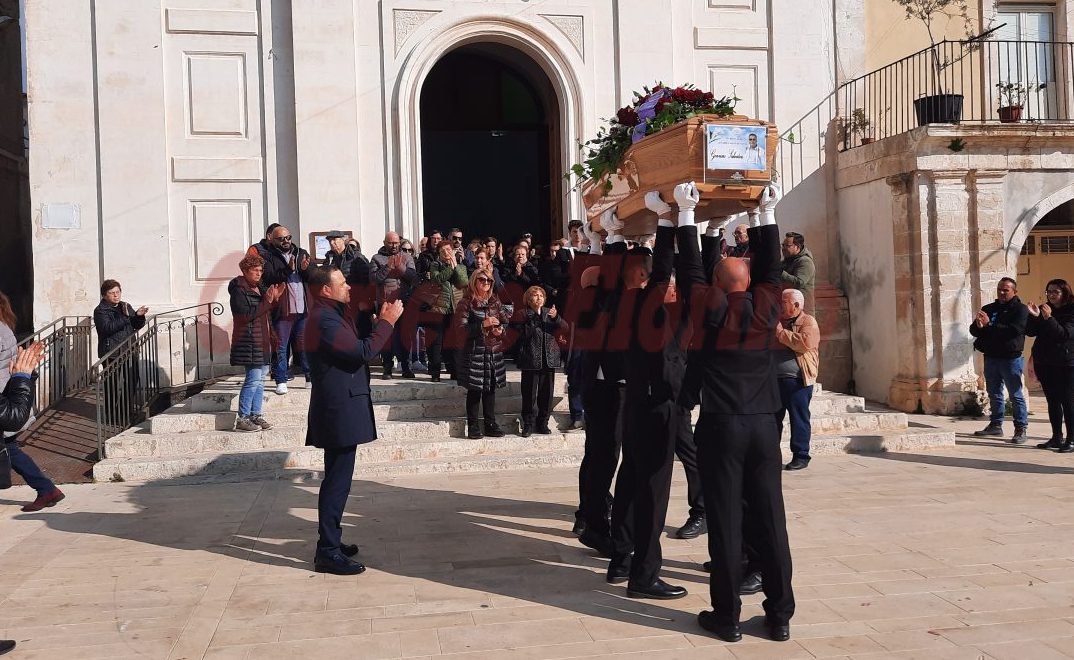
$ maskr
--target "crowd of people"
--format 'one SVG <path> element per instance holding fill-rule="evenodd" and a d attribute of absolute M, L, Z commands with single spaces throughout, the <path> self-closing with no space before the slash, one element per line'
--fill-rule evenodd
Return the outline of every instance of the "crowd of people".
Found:
<path fill-rule="evenodd" d="M 341 522 L 351 483 L 357 446 L 377 438 L 370 391 L 370 368 L 379 358 L 381 379 L 416 378 L 422 366 L 434 383 L 446 376 L 464 389 L 467 437 L 502 437 L 495 394 L 506 386 L 509 361 L 522 373 L 522 405 L 517 434 L 550 434 L 555 374 L 565 371 L 570 418 L 561 430 L 585 430 L 585 454 L 579 470 L 579 502 L 574 530 L 581 543 L 608 557 L 607 582 L 626 585 L 630 598 L 673 599 L 687 595 L 686 590 L 661 580 L 661 544 L 675 455 L 686 468 L 691 515 L 675 535 L 688 539 L 709 532 L 711 610 L 699 614 L 700 625 L 726 640 L 739 640 L 740 594 L 764 590 L 766 619 L 772 639 L 787 640 L 794 604 L 781 484 L 781 471 L 802 469 L 809 464 L 809 404 L 819 365 L 819 329 L 811 315 L 814 264 L 800 233 L 780 234 L 774 220 L 779 188 L 766 189 L 759 208 L 726 239 L 723 232 L 738 216 L 710 220 L 702 235 L 693 218 L 700 193 L 688 182 L 675 188 L 676 216 L 657 192 L 645 198 L 659 222 L 656 235 L 626 237 L 615 213 L 605 213 L 599 224 L 571 221 L 566 237 L 542 249 L 528 233 L 507 244 L 491 236 L 466 242 L 461 229 L 433 230 L 415 242 L 388 231 L 380 248 L 368 258 L 345 231 L 329 232 L 329 252 L 318 265 L 278 224 L 247 252 L 229 289 L 235 322 L 231 361 L 246 368 L 236 431 L 254 431 L 270 427 L 260 412 L 266 370 L 271 370 L 277 394 L 286 395 L 291 362 L 312 387 L 306 443 L 325 451 L 325 474 L 319 497 L 319 536 L 314 561 L 316 571 L 352 575 L 365 571 L 356 545 L 343 543 Z M 779 441 L 785 416 L 790 415 L 792 460 L 784 466 Z M 700 405 L 700 417 L 695 427 L 690 412 Z"/>

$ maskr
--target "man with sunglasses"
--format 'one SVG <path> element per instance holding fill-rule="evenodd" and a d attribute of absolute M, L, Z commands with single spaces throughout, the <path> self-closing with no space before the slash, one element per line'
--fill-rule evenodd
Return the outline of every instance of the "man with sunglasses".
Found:
<path fill-rule="evenodd" d="M 308 252 L 294 244 L 292 234 L 289 229 L 281 225 L 272 230 L 267 248 L 257 250 L 265 261 L 262 282 L 267 286 L 284 283 L 285 290 L 273 314 L 273 326 L 276 337 L 276 359 L 272 371 L 277 386 L 274 393 L 282 396 L 288 392 L 288 346 L 292 348 L 296 363 L 303 372 L 308 388 L 310 377 L 310 368 L 304 345 L 304 338 L 307 310 L 305 283 L 307 279 L 311 260 Z"/>
<path fill-rule="evenodd" d="M 475 255 L 473 251 L 462 244 L 464 239 L 462 230 L 456 227 L 451 229 L 449 233 L 449 239 L 455 251 L 457 262 L 465 264 L 469 270 L 474 267 Z"/>
<path fill-rule="evenodd" d="M 975 337 L 974 348 L 984 355 L 984 375 L 991 411 L 989 424 L 983 429 L 975 432 L 975 436 L 1002 436 L 1005 407 L 1004 386 L 1011 399 L 1015 431 L 1010 442 L 1021 445 L 1027 442 L 1028 413 L 1023 382 L 1024 360 L 1023 353 L 1029 310 L 1017 295 L 1017 284 L 1013 278 L 1004 277 L 998 282 L 996 300 L 986 305 L 978 312 L 969 327 L 970 334 Z"/>

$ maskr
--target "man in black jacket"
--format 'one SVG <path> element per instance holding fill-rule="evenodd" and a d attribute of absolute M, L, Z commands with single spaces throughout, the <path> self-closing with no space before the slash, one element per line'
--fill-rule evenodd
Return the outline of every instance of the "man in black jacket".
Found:
<path fill-rule="evenodd" d="M 795 610 L 791 581 L 791 560 L 781 485 L 783 468 L 780 446 L 781 429 L 776 417 L 781 405 L 773 358 L 782 300 L 780 234 L 771 209 L 779 199 L 766 189 L 762 197 L 763 225 L 748 230 L 753 253 L 749 266 L 742 259 L 717 257 L 713 286 L 706 292 L 700 286 L 690 295 L 693 308 L 705 307 L 697 318 L 682 397 L 689 404 L 700 399 L 701 415 L 695 429 L 709 531 L 709 550 L 712 562 L 710 587 L 713 610 L 699 613 L 699 625 L 727 641 L 739 641 L 741 562 L 743 551 L 743 502 L 748 509 L 754 534 L 753 544 L 759 555 L 766 598 L 763 604 L 770 638 L 780 641 L 789 640 L 789 621 Z M 700 199 L 694 184 L 680 184 L 675 197 L 681 206 Z"/>
<path fill-rule="evenodd" d="M 326 236 L 330 247 L 323 261 L 323 266 L 333 266 L 339 269 L 347 280 L 350 281 L 352 267 L 368 270 L 370 261 L 361 253 L 359 246 L 347 243 L 347 235 L 344 231 L 332 230 Z"/>
<path fill-rule="evenodd" d="M 976 315 L 969 327 L 970 334 L 975 337 L 974 348 L 984 354 L 984 374 L 991 412 L 989 424 L 983 429 L 975 432 L 976 436 L 1003 436 L 1002 424 L 1005 412 L 1004 386 L 1012 401 L 1015 432 L 1010 442 L 1023 445 L 1027 440 L 1028 413 L 1022 378 L 1024 367 L 1023 352 L 1028 311 L 1017 295 L 1017 282 L 1009 277 L 1004 277 L 998 283 L 996 301 L 986 305 Z"/>
<path fill-rule="evenodd" d="M 305 286 L 311 260 L 308 252 L 294 244 L 291 232 L 285 226 L 278 226 L 273 230 L 267 248 L 258 244 L 257 251 L 265 261 L 262 282 L 268 286 L 284 283 L 284 290 L 273 317 L 273 328 L 277 338 L 276 350 L 276 362 L 273 366 L 273 375 L 277 386 L 275 392 L 279 395 L 287 394 L 289 377 L 288 360 L 288 347 L 292 349 L 297 363 L 303 372 L 308 386 L 310 378 L 310 368 L 304 344 L 304 336 L 308 311 Z"/>
<path fill-rule="evenodd" d="M 333 267 L 314 268 L 309 277 L 310 290 L 316 301 L 311 314 L 310 350 L 313 374 L 306 445 L 322 448 L 324 452 L 324 475 L 318 498 L 318 519 L 319 537 L 314 562 L 316 571 L 344 575 L 355 575 L 366 570 L 362 563 L 349 559 L 358 552 L 357 546 L 342 544 L 341 521 L 351 487 L 357 445 L 371 442 L 377 437 L 369 385 L 368 362 L 387 345 L 403 309 L 402 301 L 385 303 L 370 336 L 363 337 L 347 307 L 350 302 L 350 289 L 340 271 Z"/>

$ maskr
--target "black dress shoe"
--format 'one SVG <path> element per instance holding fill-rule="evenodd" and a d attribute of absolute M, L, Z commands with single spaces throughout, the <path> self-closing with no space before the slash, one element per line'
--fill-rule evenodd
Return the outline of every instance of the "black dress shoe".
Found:
<path fill-rule="evenodd" d="M 546 422 L 543 424 L 538 424 L 535 429 L 535 433 L 543 435 L 549 435 L 553 433 Z"/>
<path fill-rule="evenodd" d="M 611 584 L 621 584 L 629 579 L 631 564 L 631 555 L 620 558 L 614 558 L 610 561 L 606 576 L 606 581 Z"/>
<path fill-rule="evenodd" d="M 467 428 L 467 438 L 472 439 L 482 439 L 484 436 L 479 425 L 475 423 L 468 423 Z"/>
<path fill-rule="evenodd" d="M 533 432 L 530 426 L 523 425 L 519 435 L 525 438 L 531 437 Z"/>
<path fill-rule="evenodd" d="M 687 590 L 681 586 L 671 585 L 665 582 L 658 577 L 654 582 L 646 586 L 642 586 L 628 583 L 627 592 L 628 597 L 635 598 L 641 598 L 663 600 L 669 600 L 682 598 L 688 595 Z"/>
<path fill-rule="evenodd" d="M 805 459 L 798 458 L 794 458 L 792 461 L 785 465 L 785 469 L 790 471 L 805 469 L 809 464 L 809 460 Z"/>
<path fill-rule="evenodd" d="M 610 537 L 606 536 L 601 536 L 587 528 L 578 537 L 580 542 L 584 545 L 596 551 L 601 555 L 609 558 L 614 555 L 614 545 Z"/>
<path fill-rule="evenodd" d="M 1054 436 L 1046 442 L 1037 444 L 1035 448 L 1042 449 L 1059 449 L 1063 442 L 1063 438 L 1060 436 Z"/>
<path fill-rule="evenodd" d="M 15 648 L 16 644 L 15 640 L 0 640 L 0 655 L 6 654 Z"/>
<path fill-rule="evenodd" d="M 707 573 L 711 573 L 712 571 L 712 563 L 711 561 L 707 561 L 702 564 L 702 570 Z"/>
<path fill-rule="evenodd" d="M 739 595 L 745 595 L 754 594 L 763 591 L 763 583 L 761 574 L 758 571 L 747 575 L 743 580 L 739 588 Z"/>
<path fill-rule="evenodd" d="M 1074 453 L 1074 441 L 1070 440 L 1065 440 L 1060 446 L 1057 451 L 1059 453 Z"/>
<path fill-rule="evenodd" d="M 358 545 L 354 544 L 342 544 L 340 547 L 340 552 L 347 557 L 353 557 L 357 555 L 360 550 Z"/>
<path fill-rule="evenodd" d="M 440 382 L 441 380 L 441 375 L 438 371 L 437 373 L 433 373 L 431 376 L 431 381 L 434 382 Z"/>
<path fill-rule="evenodd" d="M 484 435 L 489 437 L 496 438 L 504 437 L 505 435 L 504 431 L 496 424 L 485 424 Z"/>
<path fill-rule="evenodd" d="M 366 567 L 359 562 L 352 560 L 340 554 L 332 556 L 315 556 L 314 565 L 315 572 L 339 575 L 357 575 L 365 571 Z"/>
<path fill-rule="evenodd" d="M 415 373 L 413 371 L 405 370 L 402 373 L 402 377 L 406 379 L 415 379 L 416 377 Z"/>
<path fill-rule="evenodd" d="M 693 539 L 707 532 L 707 524 L 705 516 L 691 515 L 682 527 L 677 530 L 675 534 L 678 539 Z"/>
<path fill-rule="evenodd" d="M 584 532 L 586 528 L 586 524 L 584 520 L 575 518 L 576 519 L 572 528 L 572 532 L 576 537 L 581 536 Z"/>
<path fill-rule="evenodd" d="M 788 624 L 766 624 L 769 638 L 774 641 L 788 641 L 790 638 L 790 630 Z"/>
<path fill-rule="evenodd" d="M 738 624 L 726 624 L 720 623 L 716 620 L 714 612 L 710 611 L 701 611 L 698 616 L 698 623 L 704 629 L 712 633 L 721 639 L 728 642 L 737 642 L 741 640 L 742 636 Z"/>

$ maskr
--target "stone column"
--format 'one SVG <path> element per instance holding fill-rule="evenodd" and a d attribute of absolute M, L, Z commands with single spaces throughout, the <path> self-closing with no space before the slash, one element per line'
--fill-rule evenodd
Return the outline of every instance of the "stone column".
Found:
<path fill-rule="evenodd" d="M 943 414 L 974 412 L 979 409 L 980 400 L 972 354 L 972 343 L 967 330 L 977 289 L 973 284 L 970 250 L 972 229 L 971 174 L 963 170 L 939 170 L 898 176 L 887 179 L 893 190 L 896 300 L 899 347 L 899 372 L 890 389 L 890 404 L 901 410 Z"/>

